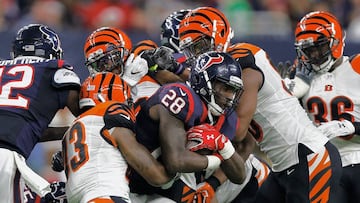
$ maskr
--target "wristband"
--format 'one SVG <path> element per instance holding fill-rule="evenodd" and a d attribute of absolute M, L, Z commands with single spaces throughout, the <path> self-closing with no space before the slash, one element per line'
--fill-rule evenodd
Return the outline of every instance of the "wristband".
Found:
<path fill-rule="evenodd" d="M 220 155 L 221 155 L 224 160 L 226 160 L 230 158 L 235 152 L 235 149 L 230 141 L 227 141 L 225 144 L 223 149 L 218 151 Z"/>
<path fill-rule="evenodd" d="M 206 156 L 208 160 L 208 164 L 206 168 L 206 170 L 212 170 L 216 169 L 220 166 L 221 162 L 220 158 L 214 155 L 208 155 Z"/>
<path fill-rule="evenodd" d="M 205 180 L 210 186 L 211 184 L 211 186 L 214 190 L 215 191 L 221 184 L 219 180 L 215 176 L 211 175 L 210 177 Z"/>
<path fill-rule="evenodd" d="M 156 72 L 158 67 L 158 65 L 156 64 L 154 65 L 150 67 L 149 66 L 149 71 L 151 71 Z"/>

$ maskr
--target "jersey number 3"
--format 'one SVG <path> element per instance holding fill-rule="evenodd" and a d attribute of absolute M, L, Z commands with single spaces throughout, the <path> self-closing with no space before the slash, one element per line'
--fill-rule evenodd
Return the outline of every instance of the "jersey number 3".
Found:
<path fill-rule="evenodd" d="M 66 147 L 62 150 L 67 153 L 65 155 L 66 171 L 67 175 L 70 169 L 73 172 L 75 172 L 85 164 L 89 159 L 88 145 L 85 143 L 86 137 L 85 130 L 83 123 L 79 122 L 76 122 L 72 127 L 69 132 L 69 135 L 63 141 L 63 146 Z"/>

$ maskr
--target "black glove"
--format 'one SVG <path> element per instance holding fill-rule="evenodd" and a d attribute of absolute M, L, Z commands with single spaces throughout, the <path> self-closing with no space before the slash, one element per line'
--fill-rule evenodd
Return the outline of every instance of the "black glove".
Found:
<path fill-rule="evenodd" d="M 53 153 L 51 164 L 52 169 L 57 172 L 60 172 L 64 170 L 64 166 L 62 153 L 63 152 L 59 151 L 54 154 Z"/>
<path fill-rule="evenodd" d="M 156 50 L 154 49 L 147 49 L 149 50 L 145 50 L 141 53 L 141 57 L 145 59 L 147 61 L 149 69 L 151 70 L 156 64 L 153 58 L 155 57 L 153 57 Z M 155 69 L 156 71 L 157 66 Z"/>
<path fill-rule="evenodd" d="M 142 54 L 142 57 L 146 60 L 147 60 L 149 68 L 150 71 L 161 70 L 167 70 L 174 73 L 178 75 L 182 73 L 185 68 L 182 64 L 178 63 L 176 59 L 174 57 L 174 51 L 171 49 L 165 46 L 161 46 L 153 50 L 149 51 Z"/>
<path fill-rule="evenodd" d="M 314 74 L 311 67 L 310 67 L 311 65 L 306 63 L 300 62 L 299 62 L 296 67 L 296 77 L 297 77 L 304 81 L 305 83 L 310 84 L 310 82 Z"/>
<path fill-rule="evenodd" d="M 281 78 L 285 79 L 286 78 L 293 79 L 294 77 L 295 69 L 293 65 L 290 61 L 286 61 L 284 62 L 279 62 L 277 66 L 277 68 L 280 74 Z"/>
<path fill-rule="evenodd" d="M 41 198 L 42 203 L 43 201 L 51 203 L 65 203 L 67 202 L 66 198 L 65 187 L 66 186 L 65 182 L 55 182 L 50 184 L 51 192 L 47 193 L 44 197 Z"/>

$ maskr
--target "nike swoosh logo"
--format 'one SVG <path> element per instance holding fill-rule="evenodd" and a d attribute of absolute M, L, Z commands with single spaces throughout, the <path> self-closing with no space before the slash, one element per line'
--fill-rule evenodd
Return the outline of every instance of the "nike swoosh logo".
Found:
<path fill-rule="evenodd" d="M 295 169 L 290 169 L 289 170 L 288 169 L 286 173 L 288 174 L 286 175 L 289 175 L 295 171 Z"/>
<path fill-rule="evenodd" d="M 186 96 L 186 92 L 182 92 L 184 91 L 180 88 L 179 89 L 181 96 L 184 96 L 182 97 Z"/>
<path fill-rule="evenodd" d="M 135 72 L 131 71 L 131 74 L 136 74 L 141 73 L 141 71 L 137 71 Z"/>
<path fill-rule="evenodd" d="M 130 117 L 127 115 L 121 114 L 119 115 L 125 118 L 125 119 L 130 120 Z"/>

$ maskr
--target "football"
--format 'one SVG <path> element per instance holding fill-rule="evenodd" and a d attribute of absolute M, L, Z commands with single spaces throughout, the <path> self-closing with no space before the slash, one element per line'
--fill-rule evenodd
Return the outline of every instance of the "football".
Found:
<path fill-rule="evenodd" d="M 213 151 L 205 148 L 206 149 L 202 149 L 195 151 L 195 152 L 202 155 L 209 155 L 213 154 Z M 198 142 L 196 141 L 187 141 L 186 146 L 187 149 L 189 149 L 194 146 L 198 144 Z"/>

